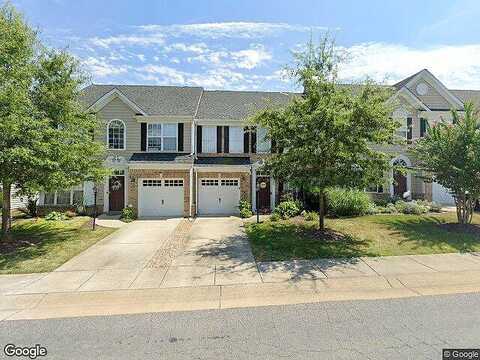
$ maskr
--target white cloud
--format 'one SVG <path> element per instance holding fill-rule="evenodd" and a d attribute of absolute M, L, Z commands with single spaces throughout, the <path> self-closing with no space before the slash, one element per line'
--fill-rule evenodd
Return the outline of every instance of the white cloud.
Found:
<path fill-rule="evenodd" d="M 218 23 L 177 24 L 169 25 L 145 25 L 137 27 L 144 31 L 157 34 L 160 33 L 167 33 L 172 36 L 182 36 L 186 35 L 200 37 L 215 39 L 226 37 L 231 38 L 255 38 L 269 36 L 284 32 L 298 32 L 321 31 L 327 30 L 327 27 L 295 25 L 284 23 L 252 22 L 222 22 Z"/>
<path fill-rule="evenodd" d="M 340 79 L 349 80 L 360 80 L 368 76 L 380 82 L 385 80 L 389 83 L 397 82 L 426 67 L 449 88 L 480 89 L 480 45 L 439 46 L 423 49 L 417 49 L 395 44 L 375 43 L 365 43 L 346 48 L 351 57 L 350 61 L 342 66 L 339 72 Z"/>
<path fill-rule="evenodd" d="M 208 46 L 204 43 L 195 43 L 191 44 L 179 43 L 174 43 L 170 45 L 168 45 L 163 49 L 167 52 L 178 51 L 186 52 L 199 53 L 203 53 L 208 50 Z"/>
<path fill-rule="evenodd" d="M 235 64 L 237 67 L 247 69 L 252 69 L 256 67 L 262 63 L 271 59 L 272 55 L 266 51 L 263 45 L 257 45 L 249 49 L 241 50 L 236 52 L 232 52 L 231 56 L 236 63 Z"/>
<path fill-rule="evenodd" d="M 105 58 L 99 58 L 89 57 L 83 61 L 83 63 L 93 75 L 99 78 L 126 73 L 129 68 L 125 65 L 121 65 L 109 63 Z"/>
<path fill-rule="evenodd" d="M 146 34 L 132 35 L 119 35 L 107 37 L 95 37 L 90 39 L 90 43 L 95 46 L 108 49 L 112 46 L 143 45 L 143 46 L 156 45 L 162 45 L 165 43 L 164 36 L 158 33 L 145 35 Z"/>

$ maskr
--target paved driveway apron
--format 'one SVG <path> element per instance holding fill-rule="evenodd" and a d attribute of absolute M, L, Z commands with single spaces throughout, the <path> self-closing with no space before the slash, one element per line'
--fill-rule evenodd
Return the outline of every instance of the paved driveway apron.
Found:
<path fill-rule="evenodd" d="M 261 279 L 247 238 L 242 228 L 242 220 L 235 217 L 217 217 L 215 218 L 197 218 L 190 232 L 190 237 L 184 249 L 173 261 L 162 284 L 162 287 L 216 285 L 222 285 L 244 283 L 260 283 Z"/>
<path fill-rule="evenodd" d="M 149 270 L 143 275 L 145 265 L 159 248 L 169 241 L 175 229 L 182 219 L 169 219 L 167 220 L 150 220 L 136 221 L 123 227 L 119 230 L 70 260 L 51 273 L 45 274 L 35 274 L 39 277 L 30 283 L 24 280 L 26 286 L 17 286 L 21 284 L 14 284 L 3 292 L 12 293 L 33 293 L 125 289 L 131 287 L 137 281 L 148 283 L 154 281 L 162 282 L 166 269 Z"/>

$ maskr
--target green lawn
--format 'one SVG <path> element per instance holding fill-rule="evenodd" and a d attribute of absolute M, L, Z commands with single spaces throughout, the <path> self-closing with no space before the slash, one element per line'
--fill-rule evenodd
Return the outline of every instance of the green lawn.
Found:
<path fill-rule="evenodd" d="M 247 224 L 246 229 L 255 257 L 257 261 L 279 261 L 283 260 L 337 257 L 380 256 L 480 251 L 480 215 L 474 214 L 473 224 L 465 228 L 456 229 L 446 228 L 453 225 L 444 225 L 456 222 L 456 216 L 453 212 L 444 214 L 412 215 L 377 215 L 354 218 L 332 219 L 326 219 L 326 227 L 332 230 L 328 240 L 323 239 L 315 229 L 316 222 L 307 222 L 300 218 L 290 220 L 274 222 L 266 221 L 260 224 Z"/>
<path fill-rule="evenodd" d="M 111 228 L 97 227 L 95 231 L 91 231 L 90 217 L 78 217 L 63 221 L 47 221 L 43 219 L 23 219 L 15 221 L 12 228 L 11 237 L 7 242 L 4 238 L 0 243 L 0 274 L 47 272 L 55 269 L 73 257 L 86 249 L 115 230 Z"/>

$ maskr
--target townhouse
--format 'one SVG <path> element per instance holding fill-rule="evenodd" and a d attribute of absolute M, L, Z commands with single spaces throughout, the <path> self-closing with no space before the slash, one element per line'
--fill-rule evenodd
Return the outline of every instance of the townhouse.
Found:
<path fill-rule="evenodd" d="M 198 87 L 119 85 L 90 85 L 83 90 L 82 102 L 87 110 L 96 114 L 102 129 L 96 136 L 106 144 L 109 152 L 104 164 L 112 170 L 112 175 L 96 186 L 98 211 L 113 213 L 121 211 L 126 206 L 135 207 L 139 217 L 162 217 L 231 214 L 237 214 L 240 199 L 250 202 L 254 210 L 271 211 L 278 202 L 284 189 L 282 181 L 262 172 L 262 162 L 271 150 L 271 144 L 265 137 L 265 130 L 247 127 L 246 120 L 257 111 L 269 107 L 283 107 L 300 93 L 233 91 L 211 91 Z M 393 99 L 398 105 L 393 115 L 403 123 L 397 134 L 411 143 L 424 136 L 428 127 L 443 119 L 451 122 L 450 109 L 462 110 L 466 100 L 480 106 L 480 91 L 449 90 L 427 70 L 423 70 L 393 85 L 395 92 Z M 408 145 L 384 149 L 395 154 L 392 163 L 403 165 L 411 169 L 406 175 L 392 172 L 386 176 L 384 186 L 370 186 L 367 190 L 377 197 L 399 196 L 406 198 L 423 198 L 451 205 L 454 200 L 447 190 L 438 184 L 425 183 L 415 168 L 414 160 L 408 156 Z M 70 190 L 41 194 L 40 205 L 44 208 L 67 208 L 79 201 L 88 207 L 93 205 L 94 184 L 86 182 Z M 257 204 L 255 193 L 258 187 L 259 193 Z"/>

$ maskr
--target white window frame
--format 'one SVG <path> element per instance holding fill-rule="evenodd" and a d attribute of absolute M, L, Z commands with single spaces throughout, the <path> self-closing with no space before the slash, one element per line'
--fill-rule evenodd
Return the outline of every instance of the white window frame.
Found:
<path fill-rule="evenodd" d="M 127 134 L 126 129 L 126 125 L 124 121 L 120 119 L 111 119 L 107 124 L 107 146 L 108 150 L 119 151 L 126 150 Z M 123 147 L 121 148 L 115 148 L 110 146 L 110 132 L 109 132 L 111 124 L 111 123 L 115 121 L 117 121 L 122 123 L 123 127 Z"/>
<path fill-rule="evenodd" d="M 244 134 L 244 128 L 239 126 L 229 126 L 229 153 L 237 154 L 240 153 L 244 153 L 244 146 L 243 142 Z M 234 135 L 238 136 L 237 137 L 236 139 Z"/>
<path fill-rule="evenodd" d="M 368 187 L 366 189 L 365 187 L 365 192 L 367 193 L 380 194 L 384 193 L 384 186 L 382 185 L 371 185 L 371 187 L 375 187 L 377 189 L 374 191 L 370 191 Z M 382 191 L 378 191 L 380 190 L 380 187 Z"/>
<path fill-rule="evenodd" d="M 216 153 L 217 151 L 217 126 L 203 126 L 202 129 L 202 153 Z M 209 137 L 206 136 L 208 135 Z"/>
<path fill-rule="evenodd" d="M 154 123 L 152 122 L 147 124 L 147 152 L 177 152 L 178 150 L 178 141 L 179 137 L 178 130 L 178 124 L 176 123 Z M 156 150 L 150 149 L 149 144 L 149 139 L 151 138 L 160 138 L 161 140 L 161 150 Z M 165 142 L 164 139 L 166 138 L 175 138 L 175 149 L 171 150 L 165 150 L 164 146 Z M 164 125 L 174 125 L 175 127 L 175 137 L 171 136 L 165 136 L 164 133 Z M 160 136 L 150 136 L 149 133 L 149 126 L 151 125 L 160 125 Z"/>
<path fill-rule="evenodd" d="M 43 204 L 41 205 L 48 206 L 71 206 L 73 205 L 74 193 L 76 191 L 82 191 L 83 193 L 82 197 L 84 202 L 85 196 L 85 192 L 83 188 L 83 185 L 82 187 L 78 186 L 73 188 L 69 190 L 62 190 L 49 192 L 45 192 L 43 198 Z M 69 204 L 58 204 L 58 193 L 59 191 L 68 192 L 70 192 Z M 53 204 L 45 204 L 45 194 L 48 193 L 53 193 L 54 195 L 54 200 Z"/>

